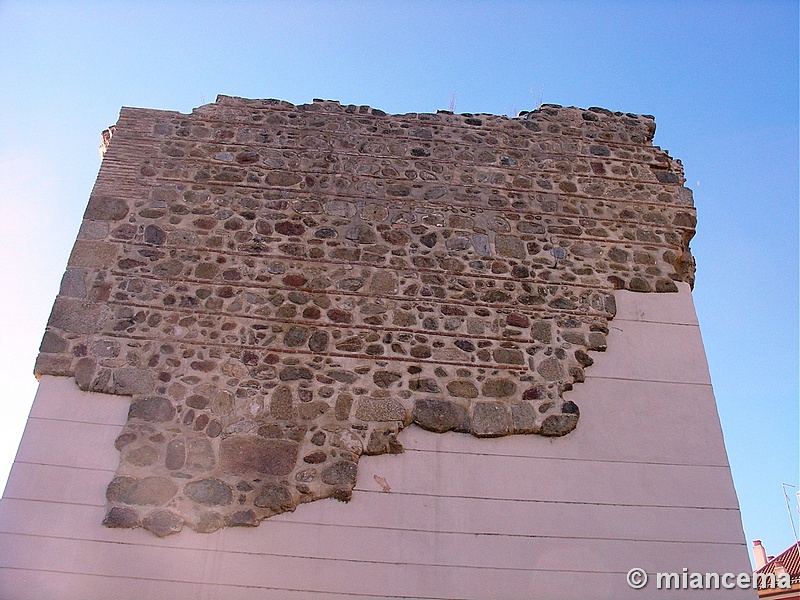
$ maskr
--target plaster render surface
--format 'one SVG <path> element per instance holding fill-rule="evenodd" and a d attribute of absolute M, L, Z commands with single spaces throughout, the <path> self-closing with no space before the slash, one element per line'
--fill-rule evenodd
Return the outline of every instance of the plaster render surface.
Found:
<path fill-rule="evenodd" d="M 127 421 L 126 397 L 80 391 L 71 378 L 43 376 L 20 450 L 0 506 L 0 597 L 22 600 L 47 597 L 70 599 L 117 598 L 387 598 L 391 597 L 488 599 L 559 598 L 650 598 L 655 590 L 633 591 L 625 583 L 625 573 L 635 565 L 649 571 L 749 572 L 749 561 L 700 336 L 687 285 L 676 294 L 615 293 L 620 313 L 609 333 L 609 350 L 598 359 L 585 383 L 567 394 L 579 396 L 585 419 L 568 437 L 552 439 L 530 436 L 478 439 L 453 433 L 435 434 L 411 425 L 400 434 L 406 454 L 363 457 L 352 502 L 320 501 L 271 518 L 257 529 L 227 528 L 210 536 L 189 531 L 160 540 L 144 531 L 102 528 L 107 477 L 115 471 L 119 454 L 110 443 Z M 663 344 L 677 347 L 696 364 L 688 371 L 682 361 L 653 362 L 633 374 L 627 365 L 638 361 L 643 340 L 656 335 Z M 701 591 L 702 597 L 755 598 L 751 590 Z M 658 597 L 697 598 L 697 590 L 661 591 Z M 669 314 L 671 323 L 648 317 Z"/>

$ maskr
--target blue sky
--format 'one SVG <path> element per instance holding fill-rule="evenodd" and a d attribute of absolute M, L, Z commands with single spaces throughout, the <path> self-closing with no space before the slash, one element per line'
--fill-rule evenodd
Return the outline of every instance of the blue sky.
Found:
<path fill-rule="evenodd" d="M 695 297 L 747 539 L 761 538 L 774 555 L 794 542 L 780 483 L 798 483 L 798 3 L 771 1 L 731 2 L 589 2 L 171 2 L 49 2 L 0 0 L 0 204 L 3 226 L 0 243 L 0 378 L 4 383 L 0 429 L 0 490 L 10 467 L 36 387 L 31 373 L 38 345 L 99 165 L 99 131 L 115 122 L 121 105 L 188 111 L 222 94 L 305 103 L 316 97 L 370 105 L 389 112 L 431 112 L 448 107 L 454 95 L 457 112 L 515 114 L 544 102 L 652 114 L 659 124 L 655 142 L 683 161 L 699 214 L 698 234 L 692 245 L 698 264 Z"/>

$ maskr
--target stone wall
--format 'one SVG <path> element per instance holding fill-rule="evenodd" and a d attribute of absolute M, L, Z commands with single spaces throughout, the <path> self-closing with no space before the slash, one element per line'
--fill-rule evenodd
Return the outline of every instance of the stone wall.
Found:
<path fill-rule="evenodd" d="M 515 434 L 565 435 L 577 426 L 580 411 L 568 393 L 592 363 L 592 352 L 605 350 L 608 324 L 615 314 L 614 290 L 675 292 L 675 281 L 693 282 L 694 263 L 688 249 L 696 217 L 680 164 L 651 143 L 655 128 L 652 117 L 548 105 L 514 119 L 489 115 L 413 114 L 390 116 L 378 110 L 323 101 L 305 105 L 224 97 L 189 114 L 123 108 L 110 143 L 42 343 L 36 374 L 72 375 L 81 389 L 132 396 L 128 422 L 115 444 L 121 455 L 118 473 L 108 487 L 108 527 L 143 527 L 161 536 L 179 531 L 184 524 L 202 533 L 233 525 L 256 525 L 265 518 L 319 498 L 350 499 L 360 455 L 402 452 L 396 433 L 411 422 L 434 432 L 458 431 L 485 438 Z"/>

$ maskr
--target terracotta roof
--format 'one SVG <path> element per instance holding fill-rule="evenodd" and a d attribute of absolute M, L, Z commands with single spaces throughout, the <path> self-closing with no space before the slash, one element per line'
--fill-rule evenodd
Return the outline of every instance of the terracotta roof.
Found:
<path fill-rule="evenodd" d="M 789 573 L 794 581 L 795 577 L 800 577 L 800 548 L 798 544 L 794 544 L 768 562 L 763 566 L 755 571 L 757 573 L 773 573 L 777 574 L 784 571 Z"/>

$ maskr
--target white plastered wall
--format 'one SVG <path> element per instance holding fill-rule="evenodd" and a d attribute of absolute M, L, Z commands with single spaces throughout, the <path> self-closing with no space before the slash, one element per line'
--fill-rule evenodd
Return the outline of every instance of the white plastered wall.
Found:
<path fill-rule="evenodd" d="M 532 436 L 480 439 L 457 433 L 433 434 L 412 426 L 399 435 L 406 452 L 399 456 L 361 457 L 357 486 L 350 504 L 327 500 L 300 506 L 295 513 L 270 518 L 257 528 L 230 528 L 202 535 L 188 529 L 162 540 L 143 530 L 106 529 L 100 524 L 105 512 L 104 490 L 116 470 L 119 455 L 112 445 L 126 418 L 129 398 L 81 392 L 70 378 L 43 377 L 5 493 L 0 503 L 0 599 L 246 599 L 329 600 L 346 598 L 505 599 L 696 598 L 700 597 L 755 598 L 753 590 L 679 591 L 629 589 L 624 576 L 634 566 L 653 572 L 749 572 L 750 566 L 700 333 L 688 286 L 680 283 L 680 294 L 638 294 L 617 291 L 618 316 L 611 322 L 607 353 L 594 353 L 595 364 L 587 370 L 587 381 L 568 394 L 582 409 L 578 429 L 561 439 Z"/>

